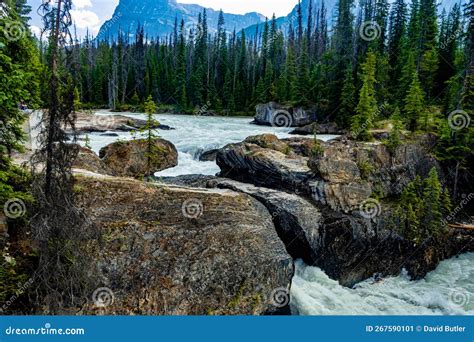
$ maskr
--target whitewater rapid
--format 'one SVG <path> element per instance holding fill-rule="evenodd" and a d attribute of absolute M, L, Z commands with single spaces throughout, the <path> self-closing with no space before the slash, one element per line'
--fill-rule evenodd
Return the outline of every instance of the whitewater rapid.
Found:
<path fill-rule="evenodd" d="M 474 254 L 466 254 L 459 257 L 444 261 L 423 280 L 412 281 L 404 274 L 375 283 L 370 279 L 357 285 L 352 289 L 340 286 L 338 282 L 329 278 L 320 268 L 308 266 L 300 261 L 296 261 L 296 273 L 292 284 L 290 305 L 293 314 L 308 315 L 474 315 Z M 238 118 L 210 117 L 183 115 L 156 115 L 155 119 L 161 123 L 176 128 L 176 130 L 166 131 L 160 130 L 156 132 L 161 138 L 171 141 L 177 148 L 179 153 L 179 166 L 155 174 L 162 177 L 192 174 L 214 175 L 220 170 L 215 162 L 201 162 L 197 159 L 201 153 L 213 149 L 220 148 L 230 143 L 238 143 L 249 136 L 267 133 L 272 133 L 281 138 L 291 137 L 289 128 L 282 128 L 259 126 L 248 124 L 253 118 Z M 120 132 L 118 137 L 105 136 L 99 133 L 89 134 L 91 147 L 97 153 L 103 147 L 117 140 L 130 140 L 134 137 L 128 132 Z M 120 114 L 144 119 L 146 116 L 127 113 Z M 319 139 L 326 140 L 334 138 L 334 136 L 318 136 Z"/>
<path fill-rule="evenodd" d="M 252 117 L 211 117 L 192 115 L 159 114 L 154 117 L 162 124 L 175 128 L 169 131 L 157 130 L 156 134 L 160 137 L 172 142 L 178 150 L 178 166 L 156 173 L 156 177 L 172 177 L 191 174 L 216 175 L 220 170 L 215 162 L 200 162 L 199 157 L 201 153 L 214 149 L 221 148 L 228 144 L 241 142 L 249 136 L 269 133 L 274 134 L 279 138 L 295 137 L 288 134 L 292 129 L 275 127 L 259 126 L 250 124 Z M 118 132 L 119 137 L 109 137 L 99 133 L 94 133 L 89 135 L 92 150 L 97 153 L 103 147 L 119 139 L 124 140 L 130 140 L 134 138 L 129 132 Z M 146 119 L 144 114 L 119 113 L 123 115 L 137 118 Z M 322 135 L 317 137 L 322 140 L 327 140 L 337 137 L 329 135 Z"/>
<path fill-rule="evenodd" d="M 320 268 L 307 266 L 301 261 L 296 261 L 296 273 L 292 284 L 290 305 L 293 313 L 301 315 L 474 315 L 474 252 L 441 262 L 437 268 L 421 280 L 411 281 L 406 274 L 388 278 L 376 283 L 372 279 L 359 283 L 352 289 L 341 286 L 337 281 L 330 279 Z"/>

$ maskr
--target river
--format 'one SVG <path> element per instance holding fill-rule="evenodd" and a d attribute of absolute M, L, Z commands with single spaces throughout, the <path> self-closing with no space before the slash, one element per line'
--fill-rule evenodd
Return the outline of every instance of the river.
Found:
<path fill-rule="evenodd" d="M 467 254 L 441 262 L 435 271 L 429 273 L 423 280 L 410 281 L 408 276 L 404 274 L 375 283 L 370 279 L 357 285 L 352 289 L 340 286 L 337 281 L 332 280 L 319 268 L 305 265 L 300 261 L 296 261 L 296 274 L 293 280 L 290 306 L 294 314 L 307 315 L 435 315 L 443 314 L 448 315 L 474 314 L 474 254 Z M 251 118 L 233 118 L 175 115 L 156 115 L 156 119 L 161 123 L 177 129 L 169 131 L 157 131 L 160 137 L 170 141 L 177 147 L 179 154 L 179 166 L 157 173 L 157 176 L 176 176 L 190 174 L 214 175 L 220 170 L 215 162 L 200 162 L 197 157 L 204 151 L 222 147 L 227 144 L 240 142 L 249 136 L 267 133 L 272 133 L 281 138 L 292 137 L 288 133 L 291 129 L 250 125 Z M 131 133 L 119 133 L 119 137 L 104 136 L 98 133 L 90 135 L 92 149 L 97 152 L 103 147 L 119 139 L 132 139 Z M 317 136 L 323 140 L 330 140 L 335 136 Z M 144 119 L 144 115 L 133 115 Z"/>

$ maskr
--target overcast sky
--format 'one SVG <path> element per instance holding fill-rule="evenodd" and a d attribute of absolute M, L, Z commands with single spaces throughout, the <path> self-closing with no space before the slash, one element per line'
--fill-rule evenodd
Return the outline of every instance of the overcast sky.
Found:
<path fill-rule="evenodd" d="M 298 0 L 177 0 L 181 3 L 191 3 L 200 5 L 218 10 L 222 8 L 224 12 L 230 13 L 243 14 L 250 12 L 258 12 L 269 17 L 274 13 L 278 16 L 283 16 L 288 14 L 293 8 L 297 4 Z M 101 26 L 106 20 L 110 19 L 119 0 L 72 0 L 73 4 L 73 9 L 71 13 L 76 25 L 79 37 L 83 37 L 88 29 L 94 35 L 98 32 Z M 32 7 L 32 30 L 36 33 L 41 25 L 40 19 L 36 13 L 37 9 L 42 1 L 40 0 L 27 0 Z"/>

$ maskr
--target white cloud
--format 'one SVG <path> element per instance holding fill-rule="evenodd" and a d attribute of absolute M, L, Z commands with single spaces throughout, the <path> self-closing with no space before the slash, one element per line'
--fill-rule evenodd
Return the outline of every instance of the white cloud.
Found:
<path fill-rule="evenodd" d="M 88 10 L 71 10 L 71 15 L 74 22 L 78 29 L 84 29 L 88 28 L 90 32 L 94 34 L 98 32 L 101 21 L 96 13 Z"/>
<path fill-rule="evenodd" d="M 75 9 L 80 9 L 88 7 L 92 7 L 92 3 L 91 0 L 72 0 L 73 3 L 75 7 Z"/>
<path fill-rule="evenodd" d="M 31 24 L 30 29 L 33 34 L 34 35 L 39 38 L 41 35 L 41 31 L 40 27 L 33 25 L 32 26 Z"/>

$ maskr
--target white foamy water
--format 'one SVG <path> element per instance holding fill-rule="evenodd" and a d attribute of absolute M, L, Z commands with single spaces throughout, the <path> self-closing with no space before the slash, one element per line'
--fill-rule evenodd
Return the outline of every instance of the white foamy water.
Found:
<path fill-rule="evenodd" d="M 169 131 L 159 130 L 155 132 L 161 137 L 173 143 L 178 150 L 178 166 L 158 173 L 155 176 L 168 177 L 191 174 L 216 175 L 220 170 L 215 162 L 201 162 L 197 159 L 201 153 L 213 149 L 221 148 L 230 143 L 238 143 L 250 136 L 268 133 L 274 134 L 280 138 L 293 137 L 287 133 L 293 129 L 251 125 L 252 118 L 248 117 L 243 118 L 235 117 L 210 117 L 187 115 L 175 115 L 165 114 L 154 116 L 160 123 L 177 129 Z M 119 139 L 132 140 L 131 133 L 119 133 L 119 137 L 107 137 L 97 133 L 89 135 L 92 149 L 97 153 L 103 147 Z M 119 113 L 132 117 L 146 119 L 144 114 Z M 318 139 L 329 140 L 337 136 L 321 135 Z"/>
<path fill-rule="evenodd" d="M 291 294 L 291 306 L 293 314 L 308 315 L 474 315 L 474 252 L 441 262 L 437 269 L 429 273 L 424 279 L 416 281 L 410 281 L 407 275 L 388 278 L 375 284 L 371 279 L 358 284 L 352 289 L 340 286 L 337 281 L 331 280 L 320 268 L 307 266 L 301 261 L 296 261 L 296 274 L 293 280 Z"/>

